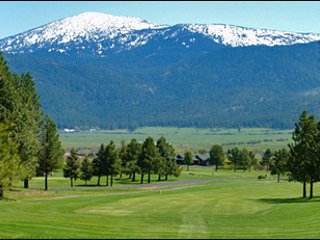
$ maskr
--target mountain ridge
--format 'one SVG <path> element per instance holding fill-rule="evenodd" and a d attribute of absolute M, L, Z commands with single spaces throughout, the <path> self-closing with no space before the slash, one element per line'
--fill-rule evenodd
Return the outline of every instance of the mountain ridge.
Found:
<path fill-rule="evenodd" d="M 0 40 L 0 50 L 9 53 L 23 53 L 32 52 L 40 49 L 44 49 L 48 51 L 67 52 L 75 48 L 79 50 L 86 48 L 83 43 L 92 43 L 93 47 L 92 52 L 105 57 L 105 53 L 113 49 L 120 50 L 129 50 L 133 47 L 138 47 L 146 44 L 151 41 L 155 37 L 163 36 L 164 39 L 175 38 L 178 32 L 174 32 L 170 35 L 165 34 L 172 29 L 176 28 L 200 34 L 207 38 L 211 41 L 226 46 L 237 47 L 256 46 L 260 45 L 271 46 L 302 44 L 320 40 L 320 34 L 312 33 L 301 33 L 263 29 L 258 29 L 233 25 L 221 24 L 188 24 L 162 25 L 157 25 L 140 18 L 126 17 L 120 17 L 109 14 L 90 12 L 86 12 L 78 15 L 60 19 L 25 32 L 4 38 Z M 197 39 L 193 38 L 188 43 L 182 42 L 186 48 L 190 48 Z"/>

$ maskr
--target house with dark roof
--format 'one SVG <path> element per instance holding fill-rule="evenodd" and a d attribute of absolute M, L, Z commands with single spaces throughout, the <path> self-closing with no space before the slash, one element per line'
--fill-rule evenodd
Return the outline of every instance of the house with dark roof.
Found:
<path fill-rule="evenodd" d="M 195 155 L 192 157 L 193 165 L 205 166 L 209 166 L 209 155 Z M 177 154 L 176 156 L 176 160 L 177 164 L 181 165 L 185 165 L 185 163 L 184 154 Z"/>

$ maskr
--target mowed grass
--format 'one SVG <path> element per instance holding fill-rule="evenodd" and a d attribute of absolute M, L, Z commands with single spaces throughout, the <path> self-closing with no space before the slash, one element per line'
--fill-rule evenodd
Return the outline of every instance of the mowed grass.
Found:
<path fill-rule="evenodd" d="M 320 188 L 319 183 L 315 185 L 315 198 L 311 200 L 301 199 L 302 185 L 298 183 L 283 181 L 277 183 L 273 177 L 269 176 L 267 180 L 257 180 L 256 176 L 265 174 L 261 171 L 244 172 L 238 171 L 234 173 L 229 170 L 223 170 L 212 175 L 212 171 L 207 168 L 195 167 L 188 172 L 183 171 L 181 178 L 172 181 L 178 181 L 185 179 L 197 179 L 197 177 L 211 179 L 211 181 L 184 185 L 173 185 L 161 188 L 152 188 L 148 187 L 140 189 L 105 188 L 101 189 L 77 187 L 73 189 L 67 188 L 58 190 L 53 188 L 46 192 L 35 187 L 35 182 L 41 178 L 31 181 L 30 185 L 33 189 L 26 190 L 18 187 L 14 191 L 6 192 L 8 199 L 0 202 L 0 238 L 320 238 L 319 224 L 320 220 Z M 56 181 L 64 181 L 69 184 L 68 180 L 57 176 L 49 180 L 51 185 L 62 186 Z"/>
<path fill-rule="evenodd" d="M 188 128 L 162 127 L 146 127 L 136 129 L 133 133 L 126 130 L 120 130 L 98 131 L 94 132 L 86 131 L 82 132 L 66 133 L 60 132 L 60 138 L 65 148 L 69 149 L 73 147 L 88 148 L 98 148 L 103 143 L 107 143 L 112 140 L 119 145 L 122 140 L 129 142 L 132 138 L 136 138 L 137 140 L 143 142 L 149 135 L 156 141 L 162 136 L 166 138 L 169 142 L 173 144 L 178 151 L 182 151 L 189 149 L 193 150 L 202 149 L 209 151 L 213 144 L 223 144 L 225 150 L 235 147 L 245 147 L 256 152 L 264 151 L 267 147 L 273 150 L 285 147 L 292 140 L 292 130 L 284 130 L 257 128 L 244 128 L 239 131 L 236 129 L 210 129 Z"/>

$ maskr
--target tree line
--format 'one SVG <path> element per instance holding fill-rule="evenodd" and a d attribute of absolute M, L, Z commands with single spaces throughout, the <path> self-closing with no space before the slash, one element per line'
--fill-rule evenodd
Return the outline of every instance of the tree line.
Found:
<path fill-rule="evenodd" d="M 79 178 L 87 183 L 93 176 L 97 176 L 97 185 L 101 186 L 101 177 L 106 176 L 106 186 L 113 186 L 113 178 L 119 174 L 120 180 L 124 174 L 132 181 L 136 181 L 136 175 L 140 173 L 140 183 L 144 183 L 144 177 L 147 176 L 147 182 L 151 183 L 151 174 L 158 174 L 158 181 L 164 180 L 168 180 L 168 176 L 172 175 L 178 177 L 181 172 L 180 166 L 176 163 L 174 147 L 163 137 L 161 137 L 155 142 L 152 137 L 147 137 L 143 143 L 139 143 L 134 137 L 129 143 L 122 141 L 119 150 L 113 141 L 106 145 L 102 144 L 95 158 L 90 162 L 87 156 L 81 161 L 77 155 L 75 148 L 72 148 L 70 154 L 67 158 L 65 167 L 64 168 L 64 177 L 70 178 L 71 187 L 73 187 L 73 181 Z"/>
<path fill-rule="evenodd" d="M 55 123 L 48 115 L 44 115 L 36 88 L 32 77 L 30 73 L 22 74 L 11 73 L 0 52 L 0 199 L 4 198 L 4 191 L 12 186 L 13 183 L 20 180 L 24 181 L 24 187 L 29 188 L 29 182 L 37 172 L 43 174 L 45 177 L 46 190 L 47 188 L 47 177 L 50 172 L 62 166 L 63 162 L 63 151 Z"/>
<path fill-rule="evenodd" d="M 320 122 L 312 115 L 308 116 L 307 111 L 303 111 L 299 118 L 298 122 L 294 126 L 294 130 L 292 134 L 293 143 L 288 144 L 288 148 L 279 149 L 273 152 L 269 149 L 266 149 L 262 154 L 260 165 L 266 167 L 266 172 L 270 171 L 271 175 L 277 175 L 277 182 L 280 182 L 280 176 L 286 174 L 289 178 L 290 181 L 297 181 L 303 183 L 303 190 L 302 197 L 306 199 L 306 187 L 308 183 L 310 185 L 309 198 L 313 198 L 313 184 L 320 181 Z M 210 162 L 216 166 L 216 172 L 219 165 L 223 165 L 226 155 L 228 160 L 234 165 L 234 171 L 240 168 L 244 171 L 249 170 L 250 172 L 251 167 L 257 163 L 257 159 L 254 153 L 244 148 L 242 150 L 236 147 L 224 153 L 221 145 L 214 145 L 210 151 Z M 189 160 L 185 162 L 190 164 Z M 190 156 L 185 157 L 189 159 Z"/>
<path fill-rule="evenodd" d="M 307 192 L 306 188 L 308 183 L 310 185 L 309 194 L 309 199 L 313 198 L 313 184 L 320 181 L 320 122 L 312 115 L 308 116 L 307 111 L 303 111 L 294 127 L 294 130 L 292 134 L 293 143 L 288 144 L 288 149 L 283 148 L 273 152 L 269 148 L 264 152 L 261 159 L 261 164 L 267 167 L 267 171 L 270 170 L 271 174 L 276 174 L 278 183 L 280 180 L 280 174 L 287 174 L 290 181 L 297 181 L 303 184 L 302 198 L 306 198 Z"/>

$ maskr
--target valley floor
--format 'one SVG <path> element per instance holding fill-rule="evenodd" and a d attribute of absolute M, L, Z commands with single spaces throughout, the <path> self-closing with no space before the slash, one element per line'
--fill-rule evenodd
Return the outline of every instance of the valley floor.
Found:
<path fill-rule="evenodd" d="M 143 142 L 147 137 L 151 136 L 155 141 L 162 136 L 166 138 L 169 142 L 173 144 L 177 152 L 183 153 L 187 150 L 195 151 L 204 150 L 209 151 L 213 144 L 221 144 L 225 150 L 236 147 L 242 148 L 246 147 L 248 149 L 257 153 L 264 151 L 268 148 L 272 150 L 276 150 L 287 146 L 288 143 L 292 141 L 292 130 L 285 130 L 261 128 L 251 128 L 235 129 L 214 129 L 163 127 L 145 127 L 143 128 L 139 128 L 132 132 L 125 130 L 103 130 L 91 132 L 90 131 L 76 132 L 70 133 L 60 132 L 60 138 L 64 148 L 69 149 L 73 147 L 81 148 L 85 154 L 90 153 L 92 149 L 98 149 L 102 143 L 108 143 L 112 140 L 119 145 L 122 140 L 129 142 L 133 138 Z"/>

